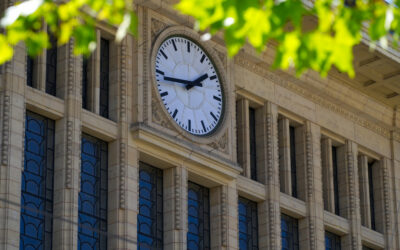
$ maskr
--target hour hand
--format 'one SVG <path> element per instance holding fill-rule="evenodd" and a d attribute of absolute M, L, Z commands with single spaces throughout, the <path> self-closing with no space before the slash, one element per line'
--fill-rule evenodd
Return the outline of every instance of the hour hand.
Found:
<path fill-rule="evenodd" d="M 208 78 L 208 74 L 205 74 L 201 76 L 200 77 L 193 81 L 191 85 L 187 85 L 186 88 L 188 90 L 195 86 L 199 86 L 202 87 L 202 84 L 200 82 Z"/>
<path fill-rule="evenodd" d="M 192 81 L 185 80 L 177 78 L 175 78 L 164 76 L 164 80 L 169 81 L 185 84 L 189 86 L 202 86 L 202 84 L 201 83 L 197 83 Z"/>

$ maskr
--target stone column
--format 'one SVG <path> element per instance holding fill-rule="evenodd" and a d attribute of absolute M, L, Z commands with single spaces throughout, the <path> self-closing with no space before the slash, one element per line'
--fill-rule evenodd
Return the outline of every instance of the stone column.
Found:
<path fill-rule="evenodd" d="M 291 167 L 290 148 L 290 142 L 289 121 L 287 118 L 283 117 L 279 119 L 278 126 L 278 138 L 279 138 L 278 142 L 279 150 L 279 171 L 280 187 L 280 191 L 289 195 L 292 195 Z"/>
<path fill-rule="evenodd" d="M 109 214 L 108 219 L 109 231 L 111 238 L 108 242 L 109 248 L 122 249 L 131 249 L 136 246 L 136 239 L 133 238 L 132 229 L 137 230 L 136 221 L 137 214 L 138 182 L 138 154 L 135 148 L 130 149 L 128 145 L 129 129 L 129 123 L 132 111 L 131 106 L 131 92 L 128 84 L 132 79 L 132 72 L 131 68 L 132 64 L 132 37 L 128 36 L 119 44 L 112 44 L 111 48 L 110 67 L 110 82 L 114 82 L 110 86 L 110 93 L 114 100 L 110 102 L 110 117 L 117 121 L 118 131 L 118 139 L 110 144 L 112 150 L 110 156 L 109 185 L 109 206 L 108 210 Z M 128 152 L 133 151 L 133 158 Z"/>
<path fill-rule="evenodd" d="M 308 121 L 307 120 L 302 128 L 297 129 L 296 138 L 296 144 L 303 145 L 303 147 L 298 146 L 296 154 L 298 170 L 298 187 L 299 197 L 303 197 L 306 203 L 307 211 L 307 215 L 305 219 L 301 220 L 299 224 L 300 238 L 300 247 L 313 250 L 321 249 L 325 248 L 324 240 L 325 234 L 323 216 L 324 209 L 323 205 L 322 182 L 321 154 L 320 139 L 320 127 Z M 302 144 L 299 137 L 303 138 L 304 142 Z M 301 232 L 306 228 L 306 234 Z"/>
<path fill-rule="evenodd" d="M 241 174 L 249 178 L 251 177 L 250 160 L 250 145 L 249 122 L 249 105 L 248 100 L 243 98 L 237 101 L 236 106 L 237 104 L 237 133 L 238 139 L 237 137 L 238 145 L 237 144 L 238 152 L 237 156 L 239 164 L 243 167 L 243 173 Z"/>
<path fill-rule="evenodd" d="M 348 140 L 344 146 L 338 149 L 338 158 L 344 160 L 338 161 L 338 179 L 343 180 L 343 185 L 339 185 L 339 193 L 341 193 L 340 202 L 340 214 L 349 220 L 350 228 L 350 233 L 342 237 L 342 248 L 356 250 L 361 248 L 361 229 L 360 206 L 359 192 L 357 163 L 358 149 L 357 145 L 355 142 Z"/>
<path fill-rule="evenodd" d="M 323 187 L 323 191 L 324 209 L 333 213 L 335 213 L 335 208 L 334 185 L 333 172 L 332 149 L 332 142 L 330 138 L 326 138 L 321 141 L 321 155 L 322 165 Z"/>
<path fill-rule="evenodd" d="M 186 243 L 187 231 L 187 191 L 188 173 L 186 169 L 182 167 L 169 168 L 171 169 L 164 170 L 164 244 L 164 249 L 168 250 L 171 249 L 183 250 L 187 247 Z"/>
<path fill-rule="evenodd" d="M 81 87 L 81 72 L 79 68 L 81 64 L 81 59 L 74 56 L 73 52 L 74 42 L 70 42 L 57 50 L 62 60 L 60 70 L 62 71 L 57 80 L 59 86 L 63 85 L 62 92 L 65 103 L 65 116 L 56 122 L 55 141 L 54 189 L 53 232 L 53 245 L 54 249 L 72 249 L 77 248 L 78 216 L 78 199 L 79 189 L 81 138 L 81 95 L 80 91 Z"/>
<path fill-rule="evenodd" d="M 0 141 L 1 145 L 0 166 L 0 249 L 19 249 L 20 214 L 21 190 L 21 175 L 23 170 L 24 148 L 25 112 L 25 96 L 26 74 L 26 57 L 25 46 L 20 44 L 14 47 L 14 56 L 11 61 L 4 64 L 0 78 L 0 99 L 1 103 L 0 118 Z"/>
<path fill-rule="evenodd" d="M 265 103 L 262 109 L 262 129 L 259 138 L 260 138 L 258 146 L 263 150 L 260 156 L 263 164 L 260 168 L 264 170 L 259 177 L 261 182 L 265 183 L 266 196 L 266 200 L 259 203 L 258 207 L 259 221 L 259 245 L 260 249 L 270 249 L 272 250 L 281 248 L 280 231 L 280 197 L 279 174 L 278 141 L 278 116 L 277 105 L 270 103 Z"/>
<path fill-rule="evenodd" d="M 371 228 L 370 198 L 369 191 L 368 165 L 368 157 L 364 155 L 360 155 L 358 158 L 358 165 L 359 183 L 360 203 L 360 207 L 361 225 L 365 226 L 366 227 Z"/>
<path fill-rule="evenodd" d="M 383 234 L 385 238 L 385 249 L 396 249 L 396 243 L 394 239 L 395 233 L 395 229 L 393 205 L 394 196 L 392 194 L 393 186 L 391 182 L 392 175 L 392 171 L 390 169 L 392 165 L 390 159 L 382 157 L 379 163 L 379 178 L 378 182 L 375 188 L 376 188 L 380 195 L 381 196 L 374 197 L 374 199 L 378 205 L 376 211 L 379 215 L 380 220 L 377 221 L 377 228 L 381 228 Z"/>

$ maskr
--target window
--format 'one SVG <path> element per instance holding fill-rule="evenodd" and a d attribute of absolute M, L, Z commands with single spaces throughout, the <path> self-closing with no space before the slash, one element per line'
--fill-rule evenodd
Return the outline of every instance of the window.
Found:
<path fill-rule="evenodd" d="M 254 108 L 249 108 L 249 126 L 250 146 L 250 165 L 251 179 L 256 180 L 257 180 L 257 161 L 256 148 L 257 150 L 256 143 L 256 122 L 255 113 L 256 113 Z"/>
<path fill-rule="evenodd" d="M 56 92 L 57 72 L 57 42 L 56 37 L 55 37 L 49 33 L 50 46 L 51 46 L 48 50 L 47 48 L 46 57 L 46 72 L 45 89 L 46 93 L 50 94 L 51 95 L 56 96 Z"/>
<path fill-rule="evenodd" d="M 107 172 L 108 154 L 107 143 L 88 135 L 82 135 L 81 154 L 81 178 L 78 207 L 78 220 L 79 224 L 78 233 L 78 249 L 106 249 L 107 245 L 107 185 L 108 177 Z"/>
<path fill-rule="evenodd" d="M 290 160 L 291 166 L 290 164 L 291 170 L 291 177 L 292 195 L 293 197 L 297 197 L 297 181 L 296 162 L 296 153 L 295 134 L 295 128 L 292 126 L 289 127 L 290 137 Z"/>
<path fill-rule="evenodd" d="M 26 70 L 27 74 L 27 85 L 31 87 L 33 87 L 33 78 L 34 64 L 34 60 L 31 56 L 27 55 L 27 66 Z"/>
<path fill-rule="evenodd" d="M 89 85 L 88 78 L 88 72 L 89 74 L 88 68 L 89 58 L 83 57 L 82 64 L 82 108 L 87 109 L 88 109 L 88 83 Z"/>
<path fill-rule="evenodd" d="M 52 243 L 52 224 L 53 202 L 54 148 L 54 121 L 27 111 L 26 116 L 25 146 L 24 155 L 24 170 L 22 174 L 21 187 L 20 243 L 20 249 L 51 249 Z"/>
<path fill-rule="evenodd" d="M 332 167 L 333 175 L 334 193 L 334 200 L 335 204 L 334 205 L 335 211 L 334 211 L 336 215 L 338 215 L 340 214 L 339 203 L 339 188 L 338 171 L 337 152 L 337 148 L 333 146 L 332 147 Z"/>
<path fill-rule="evenodd" d="M 241 197 L 240 196 L 238 200 L 239 232 L 239 249 L 243 250 L 254 249 L 258 249 L 258 220 L 257 207 L 257 203 Z"/>
<path fill-rule="evenodd" d="M 340 236 L 337 235 L 326 231 L 325 234 L 325 249 L 328 250 L 339 250 L 341 249 L 341 245 Z"/>
<path fill-rule="evenodd" d="M 375 212 L 374 195 L 374 191 L 373 172 L 373 167 L 374 161 L 369 163 L 368 164 L 368 175 L 369 193 L 370 203 L 371 229 L 376 230 L 375 217 Z"/>
<path fill-rule="evenodd" d="M 281 214 L 281 234 L 282 246 L 282 250 L 298 250 L 299 248 L 298 224 L 298 220 L 284 214 Z"/>
<path fill-rule="evenodd" d="M 101 45 L 100 58 L 101 56 L 100 65 L 100 115 L 106 118 L 110 117 L 109 116 L 109 41 L 103 38 L 101 38 Z"/>
<path fill-rule="evenodd" d="M 198 249 L 210 249 L 210 226 L 209 199 L 209 190 L 206 188 L 192 182 L 188 182 L 188 221 L 187 244 L 187 249 L 191 250 Z"/>
<path fill-rule="evenodd" d="M 163 179 L 162 170 L 153 167 L 143 163 L 140 163 L 139 172 L 139 200 L 138 229 L 138 249 L 163 249 Z"/>

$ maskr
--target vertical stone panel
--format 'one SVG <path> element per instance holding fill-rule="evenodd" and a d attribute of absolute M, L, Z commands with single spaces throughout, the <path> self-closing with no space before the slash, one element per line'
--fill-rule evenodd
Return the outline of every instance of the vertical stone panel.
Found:
<path fill-rule="evenodd" d="M 73 249 L 77 247 L 78 217 L 78 205 L 80 162 L 81 128 L 81 97 L 80 93 L 81 81 L 81 70 L 80 72 L 81 59 L 74 56 L 73 51 L 74 41 L 70 41 L 69 43 L 58 49 L 58 58 L 64 60 L 59 62 L 66 67 L 57 75 L 57 85 L 62 91 L 59 93 L 65 101 L 65 116 L 56 122 L 55 141 L 55 157 L 54 180 L 54 208 L 53 213 L 54 217 L 53 226 L 53 242 L 58 244 L 53 244 L 54 249 Z"/>
<path fill-rule="evenodd" d="M 346 200 L 340 200 L 341 214 L 349 220 L 350 228 L 350 233 L 342 237 L 342 248 L 347 249 L 352 249 L 354 250 L 362 248 L 361 241 L 361 229 L 360 206 L 359 194 L 358 175 L 358 163 L 357 165 L 358 148 L 356 143 L 348 140 L 344 146 L 339 148 L 339 152 L 338 153 L 339 157 L 344 159 L 344 162 L 338 162 L 339 171 L 338 176 L 339 179 L 343 178 L 344 182 L 343 188 L 343 192 L 339 190 L 343 195 Z M 340 171 L 341 168 L 344 171 Z"/>
<path fill-rule="evenodd" d="M 238 238 L 238 194 L 236 184 L 234 180 L 227 185 L 223 187 L 223 192 L 226 196 L 226 200 L 223 196 L 221 201 L 226 208 L 222 207 L 222 211 L 223 215 L 221 224 L 222 230 L 221 236 L 222 236 L 221 244 L 227 248 L 225 249 L 230 249 L 234 250 L 239 248 L 238 243 L 239 239 Z M 224 244 L 224 239 L 226 236 L 226 244 Z M 226 212 L 223 211 L 226 209 Z"/>
<path fill-rule="evenodd" d="M 26 61 L 25 46 L 20 44 L 15 47 L 13 59 L 3 65 L 3 72 L 0 76 L 2 78 L 0 83 L 1 107 L 1 134 L 0 191 L 0 249 L 19 249 L 20 214 L 21 186 L 21 174 L 23 169 L 24 143 L 25 99 L 25 86 L 26 82 L 25 65 Z"/>
<path fill-rule="evenodd" d="M 335 212 L 335 208 L 334 185 L 333 173 L 332 154 L 332 142 L 330 138 L 326 138 L 321 141 L 321 156 L 322 164 L 323 188 L 323 193 L 324 209 L 333 213 Z"/>
<path fill-rule="evenodd" d="M 360 203 L 360 211 L 361 225 L 362 225 L 366 227 L 371 228 L 371 220 L 370 201 L 369 188 L 368 167 L 368 157 L 364 155 L 360 155 L 359 157 L 358 155 L 358 167 L 359 181 Z"/>
<path fill-rule="evenodd" d="M 305 139 L 302 148 L 305 150 L 301 153 L 301 149 L 296 152 L 296 161 L 299 160 L 298 169 L 298 180 L 299 197 L 304 197 L 307 209 L 307 217 L 299 222 L 299 230 L 300 236 L 304 241 L 300 243 L 300 247 L 304 247 L 306 249 L 325 249 L 324 240 L 323 202 L 322 185 L 321 149 L 320 142 L 320 127 L 308 121 L 307 121 L 301 129 L 296 129 L 296 146 L 302 140 L 297 140 L 298 137 Z M 307 235 L 302 237 L 301 234 L 305 234 L 301 230 L 302 227 L 308 227 Z"/>

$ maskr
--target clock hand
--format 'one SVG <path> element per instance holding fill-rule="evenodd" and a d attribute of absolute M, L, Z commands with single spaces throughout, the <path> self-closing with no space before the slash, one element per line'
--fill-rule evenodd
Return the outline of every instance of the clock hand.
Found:
<path fill-rule="evenodd" d="M 164 76 L 164 80 L 180 83 L 193 86 L 198 86 L 202 87 L 202 84 L 198 82 L 195 82 L 181 79 L 175 78 Z"/>
<path fill-rule="evenodd" d="M 194 84 L 188 85 L 186 87 L 187 91 L 188 90 L 195 86 L 199 86 L 202 87 L 202 85 L 196 85 L 201 83 L 200 82 L 208 78 L 208 74 L 207 73 L 203 75 L 197 78 L 197 79 L 192 82 Z"/>

